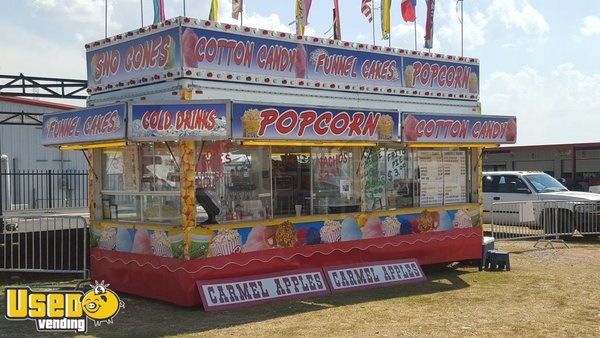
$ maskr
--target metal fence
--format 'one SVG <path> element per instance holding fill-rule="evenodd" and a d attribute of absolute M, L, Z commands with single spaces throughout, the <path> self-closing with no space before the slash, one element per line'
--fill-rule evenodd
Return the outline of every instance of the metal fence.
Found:
<path fill-rule="evenodd" d="M 600 202 L 559 201 L 518 201 L 516 202 L 497 202 L 492 204 L 491 213 L 491 229 L 493 237 L 497 240 L 537 239 L 558 240 L 561 236 L 574 235 L 600 235 Z"/>
<path fill-rule="evenodd" d="M 87 171 L 70 170 L 71 171 L 54 171 L 50 170 L 38 171 L 31 171 L 0 172 L 0 207 L 6 211 L 19 210 L 42 209 L 85 207 L 88 205 L 88 175 Z"/>
<path fill-rule="evenodd" d="M 88 249 L 89 245 L 88 232 L 88 222 L 83 217 L 77 216 L 8 216 L 0 217 L 0 272 L 38 272 L 61 273 L 81 273 L 85 279 L 88 274 Z"/>

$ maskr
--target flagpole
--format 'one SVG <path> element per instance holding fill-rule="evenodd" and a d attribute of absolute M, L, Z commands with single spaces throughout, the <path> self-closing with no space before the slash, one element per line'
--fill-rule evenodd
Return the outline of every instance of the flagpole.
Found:
<path fill-rule="evenodd" d="M 144 25 L 143 12 L 143 0 L 140 0 L 140 5 L 141 11 L 140 9 L 141 19 L 141 27 L 145 26 Z"/>
<path fill-rule="evenodd" d="M 389 19 L 389 24 L 390 28 L 388 34 L 388 47 L 392 48 L 391 47 L 391 33 L 392 29 L 391 20 L 391 13 L 390 12 L 390 14 Z M 390 11 L 391 12 L 391 2 L 390 0 Z"/>
<path fill-rule="evenodd" d="M 243 26 L 243 22 L 244 10 L 243 0 L 241 0 L 240 5 L 241 5 L 240 20 L 240 26 Z"/>
<path fill-rule="evenodd" d="M 459 0 L 461 1 L 461 56 L 464 56 L 463 49 L 464 45 L 463 40 L 463 0 Z"/>
<path fill-rule="evenodd" d="M 105 0 L 105 38 L 107 38 L 107 7 L 108 9 L 107 2 L 108 0 Z"/>
<path fill-rule="evenodd" d="M 417 30 L 416 17 L 415 15 L 414 26 L 414 37 L 415 51 L 419 50 L 418 49 L 417 42 Z"/>
<path fill-rule="evenodd" d="M 183 16 L 186 17 L 186 2 L 187 1 L 183 0 Z"/>
<path fill-rule="evenodd" d="M 375 45 L 376 44 L 375 39 L 375 0 L 373 0 L 371 1 L 372 17 L 372 29 L 373 45 Z"/>

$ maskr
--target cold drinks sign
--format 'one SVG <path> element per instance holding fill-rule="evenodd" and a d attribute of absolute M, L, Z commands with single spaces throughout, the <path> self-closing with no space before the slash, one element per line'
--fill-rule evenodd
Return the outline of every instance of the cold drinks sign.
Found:
<path fill-rule="evenodd" d="M 409 143 L 482 143 L 505 144 L 515 143 L 516 139 L 516 117 L 512 117 L 477 115 L 450 115 L 432 114 L 402 113 L 402 141 Z"/>
<path fill-rule="evenodd" d="M 132 106 L 131 112 L 129 138 L 136 140 L 171 140 L 187 138 L 194 138 L 211 136 L 216 137 L 226 137 L 228 134 L 228 119 L 227 112 L 228 103 L 210 103 L 165 104 L 137 104 Z"/>

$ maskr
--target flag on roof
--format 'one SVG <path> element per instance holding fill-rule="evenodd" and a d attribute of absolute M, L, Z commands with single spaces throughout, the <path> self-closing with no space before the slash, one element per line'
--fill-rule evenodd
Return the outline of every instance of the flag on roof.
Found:
<path fill-rule="evenodd" d="M 362 14 L 366 17 L 369 22 L 372 22 L 373 18 L 372 13 L 372 0 L 362 0 L 362 5 L 361 10 Z"/>
<path fill-rule="evenodd" d="M 416 4 L 416 0 L 402 0 L 401 5 L 401 10 L 402 16 L 405 22 L 414 22 L 416 18 L 415 8 Z"/>

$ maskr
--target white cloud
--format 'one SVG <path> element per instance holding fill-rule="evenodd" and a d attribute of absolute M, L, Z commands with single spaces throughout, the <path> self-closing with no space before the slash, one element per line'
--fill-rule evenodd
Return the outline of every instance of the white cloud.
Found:
<path fill-rule="evenodd" d="M 580 28 L 580 32 L 585 36 L 589 36 L 597 34 L 600 34 L 600 17 L 596 16 L 587 16 L 585 17 L 584 17 L 582 26 Z"/>
<path fill-rule="evenodd" d="M 463 39 L 465 48 L 475 48 L 484 45 L 486 41 L 485 37 L 486 27 L 490 18 L 486 14 L 476 10 L 471 15 L 465 10 L 463 13 Z M 446 8 L 441 8 L 440 15 L 444 22 L 439 29 L 439 37 L 451 45 L 460 45 L 461 27 L 460 20 L 460 13 L 455 1 L 448 1 Z"/>
<path fill-rule="evenodd" d="M 526 144 L 581 142 L 588 142 L 597 139 L 597 130 L 588 126 L 600 125 L 600 118 L 596 113 L 597 108 L 600 104 L 600 92 L 596 91 L 600 83 L 600 75 L 585 73 L 577 69 L 570 62 L 558 66 L 548 74 L 542 74 L 530 67 L 524 67 L 516 73 L 496 72 L 492 73 L 489 80 L 483 82 L 482 91 L 483 114 L 516 115 L 518 119 L 518 144 Z"/>
<path fill-rule="evenodd" d="M 530 36 L 540 38 L 546 38 L 549 32 L 549 26 L 542 13 L 536 9 L 526 0 L 494 0 L 492 4 L 487 9 L 487 13 L 489 17 L 500 21 L 506 29 L 520 31 Z"/>
<path fill-rule="evenodd" d="M 72 44 L 55 42 L 11 24 L 0 22 L 0 30 L 3 35 L 2 39 L 3 51 L 0 55 L 0 73 L 15 74 L 22 73 L 26 75 L 71 78 L 78 78 L 83 79 L 86 75 L 84 49 Z"/>
<path fill-rule="evenodd" d="M 392 27 L 391 30 L 392 45 L 410 49 L 414 49 L 415 31 L 414 23 L 403 23 Z M 417 23 L 416 28 L 417 38 L 417 50 L 423 50 L 425 32 L 425 28 L 421 25 Z M 442 44 L 434 27 L 433 44 L 432 52 L 443 52 Z"/>

